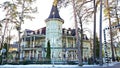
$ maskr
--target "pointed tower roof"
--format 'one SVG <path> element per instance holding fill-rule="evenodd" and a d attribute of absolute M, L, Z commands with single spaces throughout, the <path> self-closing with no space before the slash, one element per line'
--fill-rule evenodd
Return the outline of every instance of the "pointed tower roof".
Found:
<path fill-rule="evenodd" d="M 63 21 L 64 20 L 60 17 L 59 12 L 57 7 L 57 3 L 55 2 L 54 1 L 52 7 L 49 17 L 45 20 L 48 21 L 50 19 L 58 19 Z M 56 3 L 56 4 L 55 5 L 55 3 Z"/>
<path fill-rule="evenodd" d="M 60 14 L 59 16 L 59 12 L 57 6 L 54 6 L 53 4 L 49 17 L 47 18 L 57 18 L 61 19 Z"/>

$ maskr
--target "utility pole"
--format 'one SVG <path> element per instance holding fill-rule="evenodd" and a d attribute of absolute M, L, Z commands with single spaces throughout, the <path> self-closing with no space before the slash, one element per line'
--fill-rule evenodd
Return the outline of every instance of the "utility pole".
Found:
<path fill-rule="evenodd" d="M 78 61 L 79 59 L 78 63 L 79 61 L 78 65 L 81 66 L 82 66 L 82 62 L 81 49 L 80 50 L 81 46 L 80 39 L 78 31 L 77 19 L 75 6 L 75 0 L 72 0 L 73 5 L 74 17 L 75 23 L 76 35 L 76 44 L 78 48 Z"/>

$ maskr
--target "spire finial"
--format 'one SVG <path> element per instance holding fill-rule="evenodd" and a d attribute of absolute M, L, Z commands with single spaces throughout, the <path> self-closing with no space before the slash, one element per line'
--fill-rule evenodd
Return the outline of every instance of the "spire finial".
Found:
<path fill-rule="evenodd" d="M 58 2 L 58 0 L 54 0 L 53 5 L 56 6 L 57 6 Z"/>

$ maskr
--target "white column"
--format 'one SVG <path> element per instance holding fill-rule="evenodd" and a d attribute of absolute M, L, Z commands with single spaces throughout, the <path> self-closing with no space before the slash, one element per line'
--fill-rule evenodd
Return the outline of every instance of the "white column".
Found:
<path fill-rule="evenodd" d="M 35 58 L 34 53 L 34 49 L 32 52 L 32 57 Z"/>
<path fill-rule="evenodd" d="M 32 37 L 30 37 L 30 49 L 32 45 Z"/>
<path fill-rule="evenodd" d="M 78 58 L 77 54 L 77 50 L 76 53 L 76 60 Z"/>
<path fill-rule="evenodd" d="M 33 47 L 35 47 L 35 37 L 34 35 L 33 43 Z"/>
<path fill-rule="evenodd" d="M 34 34 L 33 44 L 33 48 L 35 48 L 35 36 Z M 33 58 L 35 58 L 35 56 L 34 51 L 36 50 L 33 50 Z"/>
<path fill-rule="evenodd" d="M 73 52 L 71 50 L 71 57 L 73 61 Z"/>
<path fill-rule="evenodd" d="M 68 40 L 66 36 L 66 47 L 68 47 Z"/>
<path fill-rule="evenodd" d="M 22 60 L 23 56 L 23 48 L 24 40 L 24 36 L 21 42 L 23 43 L 20 45 L 20 50 L 21 48 L 20 53 L 20 60 Z"/>
<path fill-rule="evenodd" d="M 24 49 L 25 45 L 26 45 L 25 42 L 26 38 L 25 40 L 25 35 L 23 38 L 23 44 L 22 49 L 23 49 Z M 24 51 L 25 50 L 22 50 L 22 59 L 24 56 Z"/>
<path fill-rule="evenodd" d="M 73 36 L 73 47 L 75 47 L 75 38 Z"/>
<path fill-rule="evenodd" d="M 25 58 L 25 51 L 23 51 L 23 58 Z"/>
<path fill-rule="evenodd" d="M 36 49 L 36 54 L 35 55 L 37 61 L 38 59 L 38 51 Z"/>
<path fill-rule="evenodd" d="M 31 57 L 31 51 L 29 51 L 29 60 Z"/>
<path fill-rule="evenodd" d="M 30 47 L 29 54 L 29 59 L 31 59 L 31 53 L 32 41 L 32 36 L 30 36 L 30 45 L 29 49 Z"/>

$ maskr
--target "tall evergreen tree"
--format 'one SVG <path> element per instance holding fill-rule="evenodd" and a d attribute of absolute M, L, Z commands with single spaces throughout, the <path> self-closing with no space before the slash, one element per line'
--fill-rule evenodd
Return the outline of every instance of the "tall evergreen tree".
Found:
<path fill-rule="evenodd" d="M 8 44 L 6 42 L 3 47 L 5 50 L 6 48 L 6 51 L 4 55 L 5 55 L 5 58 L 7 58 L 8 54 Z"/>
<path fill-rule="evenodd" d="M 96 58 L 99 58 L 99 52 L 100 48 L 99 50 L 100 45 L 99 47 L 100 43 L 100 40 L 99 42 L 97 35 L 96 37 Z"/>
<path fill-rule="evenodd" d="M 21 43 L 20 39 L 21 31 L 21 26 L 24 22 L 25 19 L 30 19 L 31 20 L 35 18 L 30 14 L 33 13 L 37 12 L 37 7 L 34 7 L 33 4 L 35 1 L 36 0 L 13 0 L 11 1 L 6 1 L 1 4 L 0 3 L 0 8 L 4 8 L 3 9 L 5 13 L 5 18 L 2 18 L 4 19 L 0 21 L 0 22 L 4 22 L 3 23 L 2 25 L 6 24 L 5 25 L 3 33 L 2 41 L 1 42 L 2 46 L 1 47 L 3 46 L 4 40 L 6 33 L 8 27 L 7 27 L 9 23 L 11 23 L 15 24 L 14 27 L 16 27 L 17 31 L 18 31 L 19 43 L 19 47 L 18 58 L 20 58 L 20 41 Z"/>
<path fill-rule="evenodd" d="M 47 62 L 51 62 L 51 52 L 50 41 L 48 41 L 47 44 L 47 50 L 46 59 L 49 61 Z"/>

